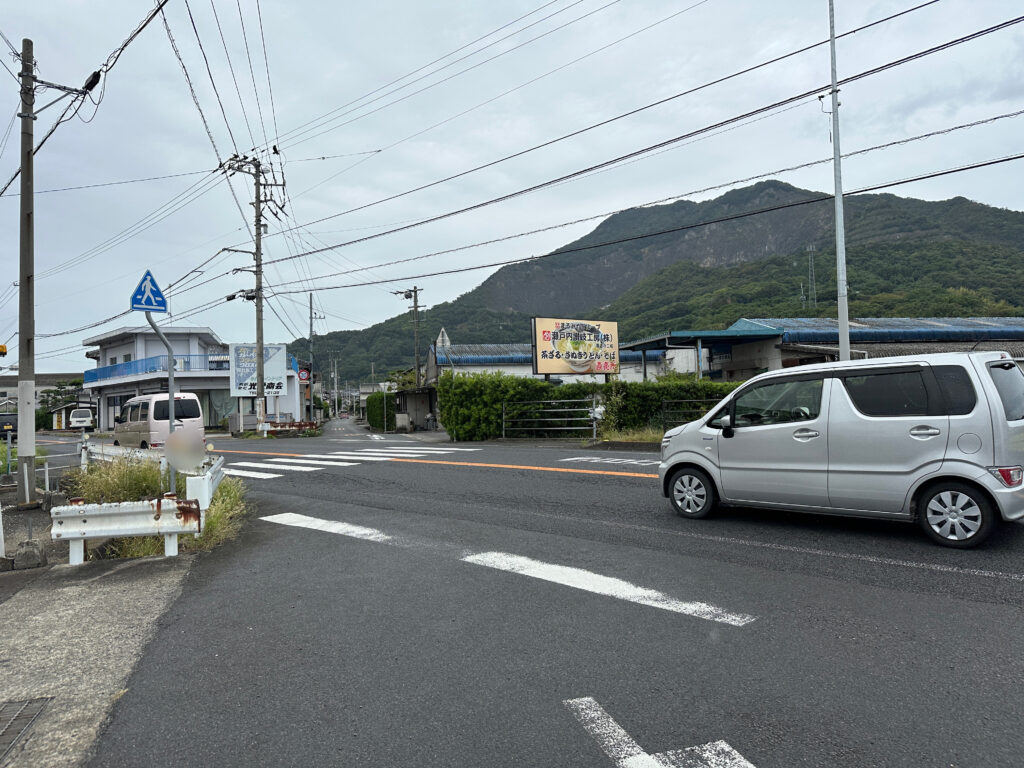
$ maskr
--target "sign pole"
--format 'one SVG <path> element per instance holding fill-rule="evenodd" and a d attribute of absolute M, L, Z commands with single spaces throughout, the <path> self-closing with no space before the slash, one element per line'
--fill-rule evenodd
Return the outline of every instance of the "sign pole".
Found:
<path fill-rule="evenodd" d="M 175 422 L 174 381 L 175 360 L 170 342 L 154 321 L 151 312 L 145 312 L 147 320 L 167 350 L 168 368 L 168 409 L 169 431 L 168 443 L 172 443 L 169 435 L 173 435 Z M 176 473 L 173 465 L 169 463 L 170 481 L 170 493 L 176 493 Z M 165 454 L 167 449 L 165 444 Z"/>

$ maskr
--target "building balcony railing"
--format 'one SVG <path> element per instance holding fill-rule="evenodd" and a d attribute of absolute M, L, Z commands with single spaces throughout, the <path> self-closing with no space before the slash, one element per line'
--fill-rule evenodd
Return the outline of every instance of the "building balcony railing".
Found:
<path fill-rule="evenodd" d="M 168 355 L 159 355 L 108 366 L 101 367 L 85 371 L 83 377 L 83 384 L 95 383 L 104 380 L 151 374 L 159 374 L 168 372 Z M 229 356 L 225 354 L 193 355 L 188 354 L 174 356 L 175 373 L 192 372 L 229 371 Z"/>

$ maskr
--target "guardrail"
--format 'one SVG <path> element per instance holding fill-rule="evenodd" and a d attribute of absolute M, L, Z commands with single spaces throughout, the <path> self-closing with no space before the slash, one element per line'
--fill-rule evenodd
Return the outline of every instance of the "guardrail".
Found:
<path fill-rule="evenodd" d="M 168 355 L 157 355 L 127 362 L 90 369 L 83 373 L 83 383 L 88 384 L 107 379 L 164 372 L 168 371 Z M 175 372 L 184 372 L 228 371 L 229 367 L 229 356 L 225 354 L 174 354 Z"/>
<path fill-rule="evenodd" d="M 164 498 L 142 501 L 102 504 L 73 503 L 69 505 L 53 507 L 50 512 L 52 522 L 51 531 L 52 541 L 69 541 L 69 563 L 73 565 L 84 563 L 84 543 L 86 539 L 133 536 L 163 535 L 165 556 L 176 556 L 178 552 L 178 534 L 201 533 L 202 517 L 197 500 L 178 500 L 171 494 L 165 494 Z"/>

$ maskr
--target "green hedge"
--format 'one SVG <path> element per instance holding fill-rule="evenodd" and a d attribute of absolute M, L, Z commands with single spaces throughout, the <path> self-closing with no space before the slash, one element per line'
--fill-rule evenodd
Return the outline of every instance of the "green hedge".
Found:
<path fill-rule="evenodd" d="M 519 377 L 500 373 L 456 374 L 445 372 L 437 383 L 440 422 L 453 440 L 464 441 L 496 439 L 502 437 L 502 402 L 554 399 L 582 399 L 596 394 L 605 407 L 604 423 L 608 428 L 622 430 L 661 425 L 663 400 L 718 400 L 737 386 L 682 376 L 673 376 L 658 382 L 573 383 L 557 385 L 537 379 Z"/>
<path fill-rule="evenodd" d="M 396 402 L 394 393 L 376 392 L 367 396 L 367 421 L 372 428 L 382 431 L 394 431 L 395 425 Z M 386 397 L 387 428 L 384 430 L 385 399 Z"/>

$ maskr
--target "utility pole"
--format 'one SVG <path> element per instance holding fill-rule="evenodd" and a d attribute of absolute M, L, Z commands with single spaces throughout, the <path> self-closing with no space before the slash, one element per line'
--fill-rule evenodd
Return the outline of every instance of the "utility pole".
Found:
<path fill-rule="evenodd" d="M 838 96 L 834 12 L 834 0 L 829 0 L 830 49 L 831 61 L 831 92 L 835 213 L 836 246 L 839 341 L 839 358 L 843 361 L 850 360 L 850 347 L 848 305 L 848 290 L 846 269 L 845 234 L 839 126 L 839 105 Z"/>
<path fill-rule="evenodd" d="M 284 186 L 284 182 L 275 184 L 262 179 L 262 165 L 258 157 L 238 156 L 234 155 L 225 162 L 226 169 L 253 175 L 255 188 L 254 197 L 254 252 L 228 248 L 222 250 L 247 253 L 253 255 L 255 263 L 255 288 L 254 301 L 256 308 L 256 341 L 257 395 L 256 400 L 257 434 L 265 436 L 266 405 L 263 306 L 263 267 L 262 260 L 263 204 L 269 201 L 262 198 L 263 187 Z"/>
<path fill-rule="evenodd" d="M 313 295 L 311 292 L 309 295 L 309 413 L 311 422 L 314 418 L 313 401 L 313 334 L 314 336 L 313 325 L 314 319 L 324 319 L 324 315 L 314 314 L 313 307 Z"/>
<path fill-rule="evenodd" d="M 411 289 L 400 291 L 392 291 L 393 294 L 402 296 L 406 299 L 412 299 L 413 303 L 413 325 L 414 335 L 415 381 L 417 390 L 421 385 L 420 363 L 420 359 L 418 339 L 418 311 L 419 307 L 418 302 L 418 294 L 420 290 L 416 285 Z"/>
<path fill-rule="evenodd" d="M 34 169 L 33 165 L 34 115 L 35 96 L 33 42 L 26 38 L 22 42 L 20 82 L 21 108 L 19 115 L 21 119 L 20 242 L 19 303 L 18 418 L 19 446 L 18 503 L 29 503 L 35 500 L 35 466 L 34 291 L 34 216 L 33 197 Z"/>

